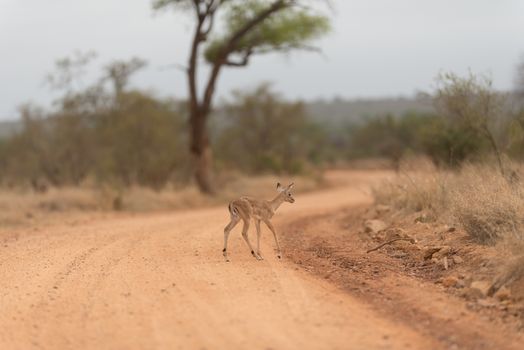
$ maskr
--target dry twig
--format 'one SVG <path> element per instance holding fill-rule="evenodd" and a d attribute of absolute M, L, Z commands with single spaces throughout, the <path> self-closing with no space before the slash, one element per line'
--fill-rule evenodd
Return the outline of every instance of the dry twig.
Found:
<path fill-rule="evenodd" d="M 407 238 L 403 237 L 399 238 L 395 238 L 386 242 L 383 243 L 374 248 L 367 250 L 366 254 L 377 250 L 381 248 L 386 245 L 390 244 L 396 241 L 405 240 L 403 241 L 408 241 L 413 244 L 415 243 L 415 239 L 412 238 Z"/>

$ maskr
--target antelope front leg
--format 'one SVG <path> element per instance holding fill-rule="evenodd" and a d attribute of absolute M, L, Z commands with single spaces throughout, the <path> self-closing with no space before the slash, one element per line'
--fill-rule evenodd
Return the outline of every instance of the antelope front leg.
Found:
<path fill-rule="evenodd" d="M 257 259 L 261 260 L 264 258 L 261 256 L 260 245 L 261 232 L 260 225 L 260 220 L 256 220 L 255 222 L 257 234 L 257 252 L 256 252 L 258 256 Z"/>
<path fill-rule="evenodd" d="M 271 231 L 273 233 L 275 241 L 277 248 L 277 256 L 280 260 L 282 256 L 281 250 L 276 232 L 273 226 L 269 220 L 264 220 L 265 223 Z"/>
<path fill-rule="evenodd" d="M 223 255 L 227 263 L 228 261 L 229 263 L 229 259 L 227 254 L 227 250 L 228 238 L 231 231 L 236 225 L 239 221 L 238 217 L 232 217 L 230 222 L 224 229 L 224 242 Z"/>

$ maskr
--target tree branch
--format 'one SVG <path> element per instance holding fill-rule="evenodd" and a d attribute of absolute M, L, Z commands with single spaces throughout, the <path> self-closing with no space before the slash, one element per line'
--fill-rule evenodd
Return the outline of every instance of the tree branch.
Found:
<path fill-rule="evenodd" d="M 207 28 L 201 30 L 202 38 L 203 41 L 207 40 L 207 36 L 211 31 L 214 25 L 215 13 L 218 8 L 223 2 L 223 1 L 214 0 L 210 0 L 206 5 L 206 9 L 204 14 L 206 19 L 208 19 Z"/>
<path fill-rule="evenodd" d="M 190 106 L 193 111 L 199 108 L 197 78 L 196 79 L 197 71 L 198 52 L 201 43 L 207 39 L 207 35 L 211 30 L 213 25 L 215 12 L 222 2 L 223 1 L 211 0 L 205 3 L 205 9 L 202 10 L 201 4 L 203 4 L 203 0 L 193 0 L 193 4 L 197 20 L 197 25 L 195 30 L 191 47 L 189 62 L 187 70 L 189 87 L 189 94 Z M 207 28 L 203 29 L 206 19 L 208 22 Z"/>
<path fill-rule="evenodd" d="M 224 65 L 232 67 L 243 67 L 248 65 L 250 56 L 252 55 L 254 51 L 250 48 L 244 53 L 244 54 L 241 60 L 239 61 L 233 61 L 229 59 L 226 60 L 224 64 Z"/>
<path fill-rule="evenodd" d="M 231 52 L 233 52 L 239 41 L 259 24 L 274 13 L 279 11 L 286 7 L 291 5 L 294 1 L 290 0 L 289 1 L 283 0 L 275 0 L 268 8 L 262 11 L 249 21 L 245 25 L 235 32 L 220 51 L 213 65 L 205 91 L 202 106 L 205 112 L 209 111 L 214 92 L 217 78 L 223 65 L 227 63 L 227 58 Z"/>
<path fill-rule="evenodd" d="M 248 65 L 249 61 L 250 60 L 246 57 L 244 57 L 241 61 L 235 62 L 236 61 L 227 60 L 224 64 L 225 66 L 234 67 L 243 67 Z"/>
<path fill-rule="evenodd" d="M 265 54 L 277 51 L 288 52 L 286 51 L 297 50 L 302 50 L 312 52 L 320 53 L 322 52 L 320 48 L 314 46 L 290 44 L 291 45 L 283 45 L 276 47 L 262 49 L 256 50 L 253 51 L 253 54 Z"/>

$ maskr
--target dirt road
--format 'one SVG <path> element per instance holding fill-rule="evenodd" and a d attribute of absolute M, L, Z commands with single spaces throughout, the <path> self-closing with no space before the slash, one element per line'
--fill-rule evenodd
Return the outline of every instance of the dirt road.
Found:
<path fill-rule="evenodd" d="M 263 261 L 257 261 L 250 255 L 237 226 L 230 237 L 230 263 L 225 263 L 221 254 L 223 238 L 222 230 L 228 219 L 227 208 L 223 207 L 192 211 L 108 218 L 74 225 L 58 224 L 36 232 L 20 232 L 19 238 L 0 248 L 0 349 L 299 349 L 352 349 L 439 348 L 438 344 L 407 326 L 384 317 L 370 306 L 323 280 L 298 269 L 287 259 L 279 260 L 274 256 L 272 235 L 263 227 Z M 330 174 L 330 180 L 339 182 L 339 186 L 325 191 L 296 196 L 297 201 L 294 205 L 284 204 L 274 220 L 276 228 L 283 227 L 285 221 L 329 212 L 350 205 L 367 203 L 371 200 L 367 190 L 370 184 L 383 174 L 355 172 Z"/>

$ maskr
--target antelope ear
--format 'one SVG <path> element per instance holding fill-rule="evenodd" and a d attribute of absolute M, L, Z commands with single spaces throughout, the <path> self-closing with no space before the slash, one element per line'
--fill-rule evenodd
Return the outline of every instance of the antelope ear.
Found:
<path fill-rule="evenodd" d="M 288 188 L 289 190 L 293 188 L 294 187 L 294 183 L 290 183 L 292 184 L 288 185 Z"/>
<path fill-rule="evenodd" d="M 277 191 L 282 192 L 284 191 L 284 189 L 280 183 L 277 183 L 277 188 L 276 186 Z"/>

